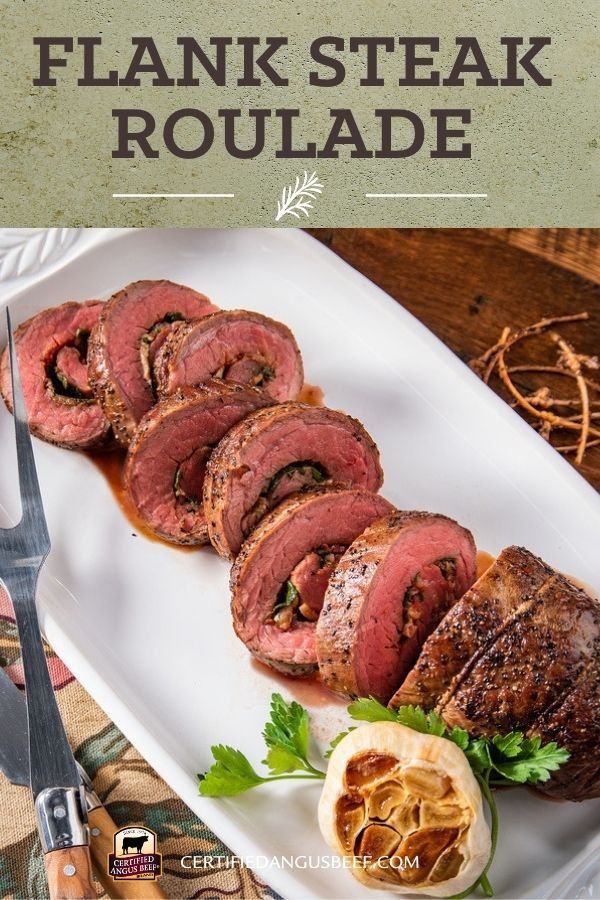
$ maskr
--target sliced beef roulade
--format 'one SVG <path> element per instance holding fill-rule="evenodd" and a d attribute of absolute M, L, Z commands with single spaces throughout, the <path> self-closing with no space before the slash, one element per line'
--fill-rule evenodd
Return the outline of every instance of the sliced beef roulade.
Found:
<path fill-rule="evenodd" d="M 265 514 L 289 494 L 327 482 L 359 487 L 375 492 L 381 487 L 383 476 L 376 445 L 358 421 L 338 411 L 308 406 L 297 402 L 288 402 L 252 413 L 227 433 L 211 456 L 204 485 L 204 501 L 211 541 L 221 556 L 232 558 L 236 556 L 244 540 Z"/>
<path fill-rule="evenodd" d="M 200 384 L 213 376 L 261 387 L 277 401 L 296 399 L 303 384 L 303 369 L 301 355 L 291 331 L 281 323 L 255 312 L 240 310 L 218 312 L 203 320 L 182 326 L 166 340 L 156 357 L 154 372 L 160 396 L 168 396 L 181 386 Z"/>
<path fill-rule="evenodd" d="M 250 412 L 274 402 L 264 391 L 247 386 L 214 380 L 196 388 L 183 388 L 171 397 L 160 401 L 144 416 L 129 447 L 125 469 L 125 483 L 129 499 L 137 514 L 151 531 L 168 540 L 183 544 L 202 544 L 208 541 L 206 521 L 202 505 L 202 487 L 206 463 L 214 446 L 233 425 Z"/>
<path fill-rule="evenodd" d="M 155 402 L 155 388 L 153 380 L 153 363 L 159 349 L 173 328 L 183 321 L 202 317 L 217 310 L 208 298 L 190 288 L 164 280 L 152 280 L 134 282 L 117 293 L 106 303 L 102 315 L 90 338 L 90 382 L 112 425 L 118 440 L 124 446 L 128 445 L 139 421 Z"/>
<path fill-rule="evenodd" d="M 476 576 L 476 550 L 471 533 L 453 520 L 444 516 L 421 512 L 396 512 L 387 518 L 376 522 L 357 538 L 339 561 L 329 583 L 317 629 L 317 646 L 319 666 L 323 680 L 333 690 L 349 696 L 373 696 L 386 703 L 409 671 L 418 655 L 422 643 L 452 605 L 472 584 Z"/>
<path fill-rule="evenodd" d="M 339 556 L 365 528 L 376 519 L 389 514 L 392 508 L 388 501 L 376 494 L 354 488 L 333 487 L 316 489 L 289 497 L 267 515 L 243 546 L 231 571 L 232 609 L 234 627 L 238 636 L 258 659 L 283 672 L 299 675 L 315 670 L 317 666 L 315 629 L 328 579 Z"/>
<path fill-rule="evenodd" d="M 88 384 L 87 370 L 88 338 L 97 321 L 104 304 L 96 300 L 82 303 L 70 302 L 42 311 L 21 325 L 15 332 L 15 344 L 31 432 L 43 440 L 70 449 L 82 450 L 101 447 L 112 439 L 111 427 Z M 0 390 L 8 408 L 12 411 L 12 392 L 8 351 L 4 350 L 0 364 Z"/>

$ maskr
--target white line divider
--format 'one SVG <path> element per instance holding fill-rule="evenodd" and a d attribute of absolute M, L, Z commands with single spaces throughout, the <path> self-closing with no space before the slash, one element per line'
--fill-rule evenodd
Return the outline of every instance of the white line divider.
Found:
<path fill-rule="evenodd" d="M 366 198 L 419 198 L 432 198 L 430 199 L 443 198 L 468 199 L 480 198 L 484 199 L 488 197 L 488 193 L 365 193 Z"/>
<path fill-rule="evenodd" d="M 207 199 L 234 198 L 236 194 L 230 193 L 113 193 L 112 197 L 116 199 L 134 199 L 157 198 L 175 198 L 198 199 Z"/>

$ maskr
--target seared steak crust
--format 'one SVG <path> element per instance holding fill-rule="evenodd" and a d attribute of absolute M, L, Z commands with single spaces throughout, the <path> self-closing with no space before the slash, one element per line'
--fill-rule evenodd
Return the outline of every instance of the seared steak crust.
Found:
<path fill-rule="evenodd" d="M 471 533 L 448 517 L 422 512 L 395 512 L 386 518 L 375 522 L 356 539 L 339 561 L 329 583 L 317 629 L 317 647 L 320 671 L 324 681 L 331 689 L 351 697 L 372 695 L 386 703 L 411 667 L 427 634 L 432 631 L 449 608 L 473 583 L 476 573 L 476 551 Z"/>
<path fill-rule="evenodd" d="M 391 505 L 381 496 L 355 488 L 328 487 L 290 496 L 264 518 L 243 546 L 231 570 L 232 614 L 236 634 L 259 660 L 281 671 L 298 675 L 316 670 L 315 621 L 296 618 L 285 630 L 274 623 L 273 612 L 283 587 L 302 561 L 323 547 L 345 548 L 372 522 L 391 511 Z"/>
<path fill-rule="evenodd" d="M 559 746 L 568 748 L 572 758 L 556 772 L 549 781 L 539 787 L 544 793 L 554 797 L 578 801 L 600 796 L 600 755 L 598 751 L 600 736 L 600 646 L 596 646 L 595 655 L 578 677 L 573 688 L 544 712 L 529 730 L 529 736 L 539 735 L 543 742 L 555 741 Z"/>
<path fill-rule="evenodd" d="M 438 703 L 438 710 L 449 725 L 460 725 L 476 735 L 518 730 L 552 739 L 549 735 L 560 735 L 561 744 L 572 754 L 570 760 L 547 785 L 541 783 L 540 790 L 565 799 L 581 799 L 600 795 L 600 760 L 597 749 L 600 742 L 600 719 L 597 712 L 600 704 L 600 682 L 598 676 L 600 661 L 600 604 L 559 573 L 551 573 L 530 603 L 524 603 L 469 660 Z"/>
<path fill-rule="evenodd" d="M 105 305 L 98 301 L 70 302 L 44 310 L 20 325 L 14 335 L 30 429 L 37 436 L 46 441 L 69 449 L 82 450 L 103 447 L 112 441 L 111 427 L 102 410 L 93 397 L 87 383 L 87 338 Z M 8 408 L 12 413 L 12 392 L 8 351 L 6 347 L 0 362 L 0 390 Z"/>
<path fill-rule="evenodd" d="M 281 401 L 297 398 L 303 383 L 303 370 L 301 354 L 290 329 L 282 323 L 255 312 L 243 310 L 219 311 L 200 321 L 182 325 L 168 337 L 157 354 L 154 363 L 154 374 L 160 396 L 168 396 L 181 386 L 199 384 L 214 376 L 261 387 L 275 399 Z"/>
<path fill-rule="evenodd" d="M 437 709 L 449 726 L 460 725 L 475 734 L 490 735 L 518 730 L 556 742 L 571 753 L 570 759 L 538 789 L 557 798 L 579 800 L 600 795 L 600 759 L 597 748 L 600 743 L 600 604 L 525 548 L 509 547 L 452 609 L 424 645 L 416 665 L 392 700 L 393 705 L 413 703 Z"/>
<path fill-rule="evenodd" d="M 208 522 L 210 540 L 221 556 L 233 559 L 247 536 L 266 512 L 291 493 L 314 486 L 316 481 L 352 485 L 376 492 L 382 486 L 383 478 L 377 447 L 360 422 L 343 413 L 323 407 L 317 408 L 294 401 L 253 412 L 228 432 L 211 456 L 204 484 L 204 501 Z"/>
<path fill-rule="evenodd" d="M 134 282 L 115 294 L 104 306 L 102 314 L 90 337 L 89 354 L 90 365 L 89 378 L 95 393 L 113 427 L 117 439 L 124 446 L 128 445 L 141 418 L 155 402 L 154 386 L 152 379 L 152 363 L 159 347 L 173 328 L 182 321 L 207 315 L 217 309 L 208 298 L 190 288 L 165 280 Z"/>
<path fill-rule="evenodd" d="M 205 513 L 202 504 L 202 486 L 206 462 L 215 445 L 232 425 L 252 410 L 274 402 L 264 392 L 258 389 L 215 379 L 199 387 L 182 389 L 169 398 L 160 401 L 142 418 L 128 451 L 124 474 L 125 484 L 130 501 L 137 514 L 151 531 L 172 542 L 184 544 L 202 544 L 208 541 Z"/>
<path fill-rule="evenodd" d="M 420 705 L 427 709 L 433 708 L 456 676 L 482 645 L 486 643 L 519 607 L 527 607 L 538 590 L 552 573 L 551 569 L 529 552 L 517 547 L 507 547 L 499 556 L 492 566 L 450 610 L 424 643 L 417 661 L 388 705 L 395 707 L 408 704 Z"/>

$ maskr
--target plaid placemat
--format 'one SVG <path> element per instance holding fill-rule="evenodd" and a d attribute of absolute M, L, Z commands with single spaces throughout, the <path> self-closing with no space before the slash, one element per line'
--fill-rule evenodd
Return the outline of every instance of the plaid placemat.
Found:
<path fill-rule="evenodd" d="M 58 702 L 74 754 L 93 780 L 95 790 L 118 827 L 143 825 L 156 832 L 163 859 L 163 876 L 159 882 L 168 898 L 277 898 L 276 894 L 259 880 L 249 869 L 237 866 L 227 867 L 231 852 L 189 809 L 142 758 L 60 661 L 48 648 L 47 655 Z M 46 900 L 48 893 L 40 844 L 35 827 L 30 793 L 22 787 L 14 786 L 0 773 L 0 897 L 18 900 Z M 0 662 L 17 685 L 22 686 L 24 681 L 17 630 L 12 617 L 12 606 L 0 587 Z M 181 858 L 189 854 L 223 858 L 222 868 L 188 869 L 181 867 Z M 101 885 L 97 883 L 98 897 L 106 897 Z"/>

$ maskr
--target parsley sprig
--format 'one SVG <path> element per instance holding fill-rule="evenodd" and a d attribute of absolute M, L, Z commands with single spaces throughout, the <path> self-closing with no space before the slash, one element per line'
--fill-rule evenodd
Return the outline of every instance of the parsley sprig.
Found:
<path fill-rule="evenodd" d="M 511 732 L 505 735 L 495 735 L 491 738 L 483 737 L 471 737 L 465 729 L 458 727 L 448 728 L 442 718 L 435 712 L 426 712 L 419 706 L 403 706 L 396 710 L 389 709 L 373 698 L 362 698 L 350 704 L 347 710 L 353 719 L 369 722 L 382 721 L 398 722 L 418 732 L 446 738 L 459 746 L 466 756 L 475 774 L 487 776 L 491 785 L 504 786 L 514 783 L 523 784 L 535 784 L 548 781 L 551 772 L 557 770 L 569 757 L 569 753 L 552 742 L 543 745 L 540 737 L 526 738 L 522 732 Z M 334 740 L 339 742 L 341 735 Z"/>
<path fill-rule="evenodd" d="M 413 730 L 452 741 L 464 752 L 489 807 L 491 823 L 491 852 L 483 872 L 475 883 L 452 900 L 462 900 L 480 886 L 488 897 L 494 896 L 487 875 L 497 847 L 499 820 L 492 787 L 545 782 L 569 757 L 569 753 L 554 742 L 543 744 L 540 737 L 527 738 L 521 731 L 490 737 L 473 737 L 464 729 L 456 726 L 450 729 L 436 712 L 426 712 L 419 706 L 403 706 L 396 710 L 389 709 L 371 697 L 355 700 L 347 709 L 353 720 L 365 722 L 389 721 L 399 723 Z M 268 769 L 267 776 L 257 773 L 245 755 L 238 750 L 224 745 L 211 747 L 215 762 L 207 773 L 199 776 L 199 791 L 204 797 L 233 796 L 264 783 L 287 779 L 324 780 L 325 772 L 313 766 L 308 757 L 310 732 L 308 711 L 296 702 L 287 703 L 279 693 L 273 693 L 271 700 L 270 720 L 265 724 L 262 734 L 268 751 L 263 763 Z M 335 737 L 325 755 L 329 756 L 337 744 L 352 731 L 352 727 Z"/>
<path fill-rule="evenodd" d="M 207 773 L 199 776 L 199 793 L 206 797 L 234 796 L 259 785 L 269 782 L 294 778 L 324 780 L 325 773 L 311 764 L 308 758 L 309 744 L 309 716 L 307 710 L 295 701 L 288 704 L 279 693 L 273 693 L 271 700 L 270 720 L 265 724 L 262 734 L 267 748 L 267 754 L 262 763 L 268 767 L 269 775 L 259 775 L 245 755 L 238 750 L 224 745 L 216 745 L 211 748 L 215 762 Z"/>

